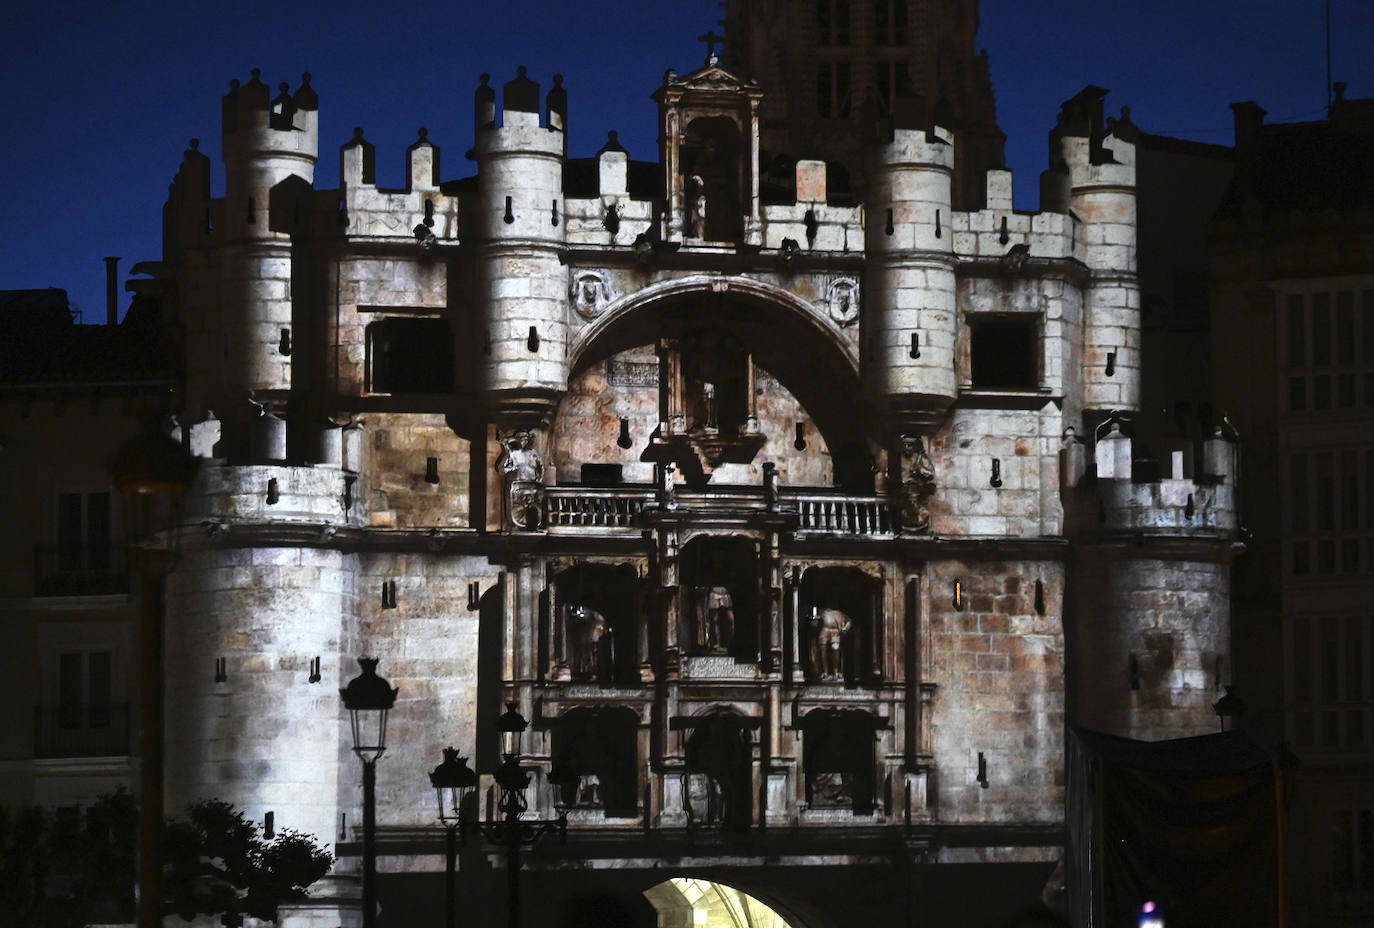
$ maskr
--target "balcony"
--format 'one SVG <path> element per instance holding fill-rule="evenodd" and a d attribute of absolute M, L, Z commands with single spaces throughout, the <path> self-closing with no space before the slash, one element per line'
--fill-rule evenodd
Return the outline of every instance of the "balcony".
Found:
<path fill-rule="evenodd" d="M 129 704 L 125 703 L 39 705 L 35 707 L 34 730 L 35 734 L 34 757 L 38 759 L 127 756 L 130 752 Z"/>
<path fill-rule="evenodd" d="M 644 486 L 612 488 L 560 486 L 546 489 L 547 527 L 552 534 L 637 534 L 640 530 L 643 510 L 660 505 L 655 490 Z M 899 534 L 896 505 L 885 498 L 847 495 L 823 491 L 781 490 L 777 503 L 777 511 L 797 517 L 795 531 L 800 535 L 882 539 Z M 679 512 L 719 513 L 725 511 L 741 513 L 764 512 L 769 508 L 762 488 L 733 487 L 707 492 L 675 492 L 672 505 Z"/>
<path fill-rule="evenodd" d="M 93 596 L 126 594 L 129 590 L 124 548 L 115 546 L 37 545 L 34 552 L 34 597 Z"/>
<path fill-rule="evenodd" d="M 644 506 L 655 499 L 654 490 L 645 488 L 616 488 L 550 487 L 546 490 L 547 524 L 550 532 L 562 534 L 638 533 L 639 519 Z"/>

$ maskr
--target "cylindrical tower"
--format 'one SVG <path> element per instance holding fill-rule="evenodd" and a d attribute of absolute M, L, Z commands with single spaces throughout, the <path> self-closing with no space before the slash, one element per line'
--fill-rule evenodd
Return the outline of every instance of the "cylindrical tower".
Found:
<path fill-rule="evenodd" d="M 1102 115 L 1105 90 L 1091 86 L 1065 104 L 1055 136 L 1059 153 L 1068 169 L 1071 211 L 1081 222 L 1083 258 L 1092 275 L 1084 297 L 1083 408 L 1089 421 L 1100 421 L 1108 412 L 1138 410 L 1140 399 L 1140 300 L 1136 258 L 1137 226 L 1135 140 L 1137 134 L 1126 114 L 1106 126 Z"/>
<path fill-rule="evenodd" d="M 864 324 L 867 329 L 865 375 L 870 395 L 890 413 L 892 424 L 900 432 L 933 430 L 957 396 L 955 357 L 957 319 L 951 220 L 951 182 L 954 160 L 952 134 L 938 127 L 930 131 L 896 128 L 891 139 L 874 147 L 870 155 L 870 195 L 866 218 L 867 271 Z"/>
<path fill-rule="evenodd" d="M 1131 439 L 1115 429 L 1097 443 L 1097 480 L 1072 489 L 1071 524 L 1076 537 L 1071 564 L 1074 592 L 1066 630 L 1070 651 L 1068 689 L 1071 724 L 1124 737 L 1151 741 L 1195 736 L 1218 731 L 1219 721 L 1213 707 L 1231 682 L 1230 567 L 1237 527 L 1230 443 L 1219 437 L 1208 442 L 1209 459 L 1214 462 L 1204 481 L 1175 477 L 1138 483 L 1131 480 Z"/>
<path fill-rule="evenodd" d="M 565 147 L 564 99 L 560 77 L 550 95 L 550 119 L 541 125 L 539 85 L 526 77 L 522 66 L 517 77 L 504 86 L 503 126 L 485 125 L 480 117 L 475 152 L 479 167 L 479 301 L 483 317 L 483 366 L 479 383 L 494 419 L 504 427 L 536 426 L 548 421 L 567 385 L 567 277 L 557 254 L 564 241 L 562 176 Z"/>
<path fill-rule="evenodd" d="M 165 796 L 168 815 L 180 815 L 187 804 L 207 797 L 230 802 L 259 823 L 270 810 L 278 826 L 306 832 L 328 845 L 339 828 L 340 783 L 354 783 L 338 690 L 356 671 L 350 660 L 340 666 L 353 623 L 356 566 L 351 555 L 320 547 L 246 547 L 221 543 L 233 530 L 191 537 L 167 582 L 164 679 Z M 219 525 L 276 518 L 318 526 L 321 521 L 345 522 L 337 502 L 341 476 L 327 467 L 205 466 L 198 475 L 190 521 Z"/>
<path fill-rule="evenodd" d="M 284 82 L 274 98 L 255 70 L 250 81 L 240 86 L 236 80 L 223 101 L 222 117 L 226 191 L 213 266 L 217 278 L 213 291 L 218 309 L 214 317 L 189 332 L 188 405 L 194 413 L 213 407 L 224 422 L 231 455 L 243 456 L 254 410 L 244 402 L 249 393 L 280 412 L 291 384 L 290 331 L 292 324 L 292 273 L 290 228 L 299 217 L 274 215 L 274 190 L 293 177 L 292 189 L 277 197 L 277 213 L 300 209 L 299 193 L 312 185 L 318 145 L 317 118 L 318 100 L 307 73 L 294 95 Z"/>

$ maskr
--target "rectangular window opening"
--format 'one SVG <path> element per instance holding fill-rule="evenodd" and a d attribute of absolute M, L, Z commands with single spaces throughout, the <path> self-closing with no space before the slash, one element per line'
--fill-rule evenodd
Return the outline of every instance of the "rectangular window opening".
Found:
<path fill-rule="evenodd" d="M 1040 388 L 1038 318 L 1030 320 L 1002 318 L 969 319 L 972 387 L 978 390 L 1034 391 Z"/>
<path fill-rule="evenodd" d="M 453 342 L 448 320 L 433 318 L 389 317 L 370 323 L 366 330 L 367 366 L 366 390 L 371 393 L 443 394 L 453 392 Z"/>

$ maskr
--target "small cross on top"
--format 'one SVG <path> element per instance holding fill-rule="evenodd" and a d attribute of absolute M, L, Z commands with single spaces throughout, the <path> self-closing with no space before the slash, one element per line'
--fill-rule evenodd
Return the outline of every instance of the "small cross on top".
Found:
<path fill-rule="evenodd" d="M 707 63 L 711 65 L 717 64 L 719 59 L 716 53 L 716 48 L 719 44 L 723 49 L 724 37 L 717 34 L 713 29 L 704 34 L 699 36 L 697 40 L 708 44 L 708 48 Z"/>

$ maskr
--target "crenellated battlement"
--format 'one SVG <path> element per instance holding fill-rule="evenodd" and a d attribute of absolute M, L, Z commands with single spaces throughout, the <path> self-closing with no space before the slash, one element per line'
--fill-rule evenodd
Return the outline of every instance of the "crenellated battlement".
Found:
<path fill-rule="evenodd" d="M 1232 537 L 1238 531 L 1239 519 L 1235 482 L 1236 446 L 1219 431 L 1203 443 L 1201 472 L 1188 476 L 1185 450 L 1171 450 L 1164 472 L 1155 479 L 1139 479 L 1131 438 L 1113 421 L 1109 432 L 1098 440 L 1093 460 L 1089 462 L 1085 448 L 1074 439 L 1067 440 L 1061 455 L 1061 477 L 1067 509 L 1079 531 L 1100 533 L 1129 532 L 1143 535 L 1189 537 Z"/>
<path fill-rule="evenodd" d="M 301 86 L 292 94 L 287 83 L 281 83 L 275 96 L 261 80 L 259 69 L 253 69 L 251 79 L 245 85 L 234 79 L 222 103 L 223 153 L 231 194 L 239 172 L 257 173 L 253 168 L 265 169 L 270 176 L 266 181 L 267 187 L 283 179 L 287 173 L 298 173 L 310 180 L 318 151 L 318 96 L 311 85 L 311 74 L 302 74 Z"/>
<path fill-rule="evenodd" d="M 339 225 L 350 239 L 412 237 L 423 247 L 429 249 L 441 243 L 453 243 L 459 236 L 459 197 L 440 192 L 440 148 L 430 140 L 426 128 L 418 128 L 416 141 L 407 147 L 405 168 L 406 186 L 399 190 L 377 188 L 375 170 L 376 148 L 365 139 L 362 127 L 355 127 L 352 138 L 340 148 L 340 198 L 337 206 Z"/>

